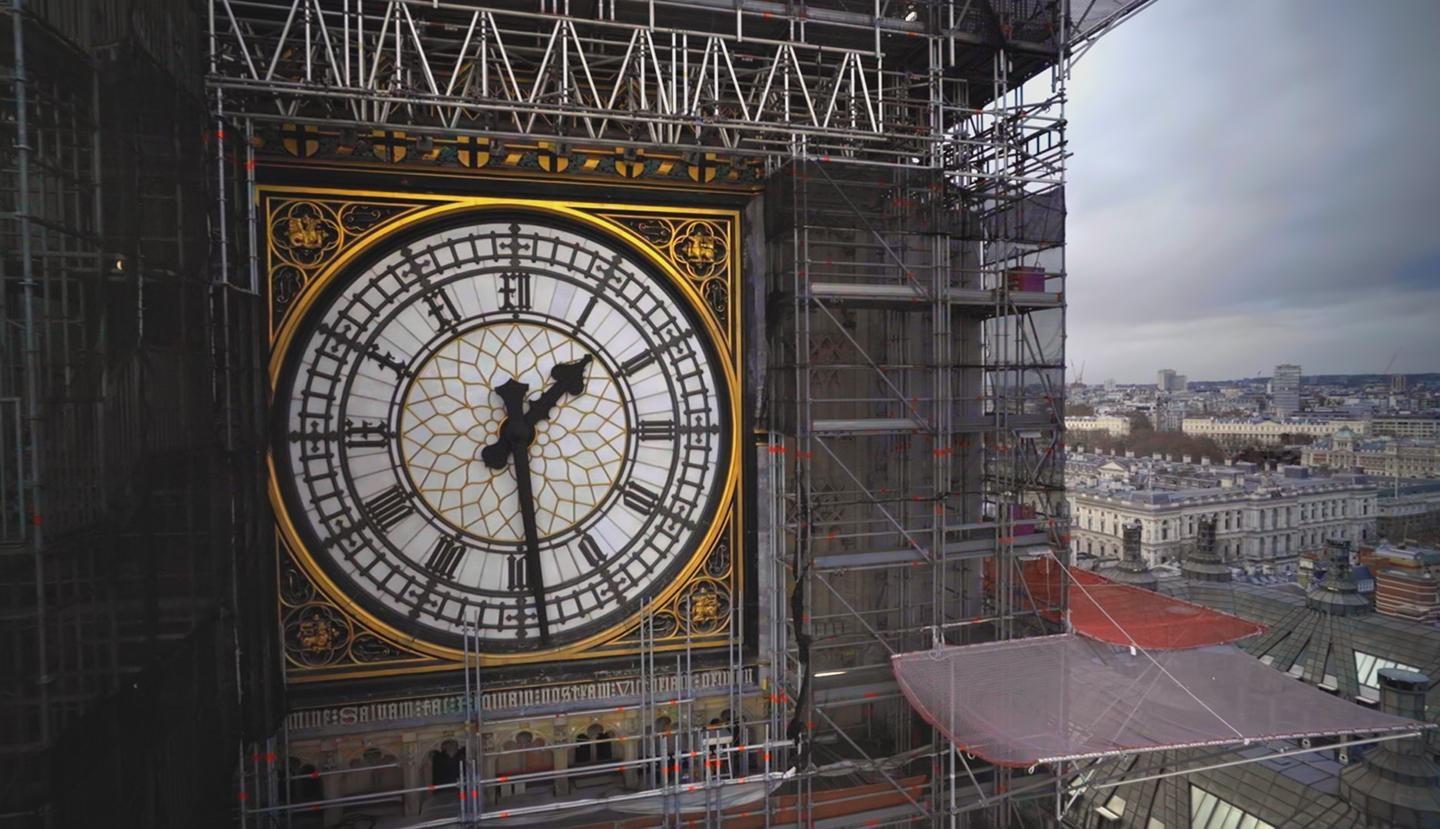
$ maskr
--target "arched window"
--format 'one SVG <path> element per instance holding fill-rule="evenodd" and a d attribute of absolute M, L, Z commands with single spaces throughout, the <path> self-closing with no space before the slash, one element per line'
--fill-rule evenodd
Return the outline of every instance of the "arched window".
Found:
<path fill-rule="evenodd" d="M 431 781 L 436 787 L 455 783 L 459 780 L 461 767 L 464 761 L 465 753 L 456 740 L 448 739 L 443 741 L 440 747 L 430 753 L 431 775 Z"/>
<path fill-rule="evenodd" d="M 576 768 L 584 766 L 616 762 L 618 753 L 614 744 L 615 736 L 612 731 L 607 731 L 600 723 L 593 723 L 585 730 L 578 733 L 574 740 L 575 746 L 572 750 L 571 767 Z"/>

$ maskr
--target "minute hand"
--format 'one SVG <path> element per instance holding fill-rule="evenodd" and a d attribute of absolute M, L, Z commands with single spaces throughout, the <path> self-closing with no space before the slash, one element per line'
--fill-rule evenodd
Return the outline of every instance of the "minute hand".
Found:
<path fill-rule="evenodd" d="M 525 539 L 525 561 L 527 580 L 536 607 L 541 645 L 549 646 L 548 612 L 545 600 L 545 590 L 539 554 L 539 542 L 533 495 L 528 464 L 529 445 L 516 443 L 513 450 L 518 499 L 520 506 Z"/>
<path fill-rule="evenodd" d="M 553 408 L 564 395 L 580 395 L 584 390 L 586 371 L 594 355 L 587 355 L 577 361 L 557 364 L 552 368 L 551 377 L 554 382 L 531 404 L 525 415 L 525 420 L 531 427 L 548 418 Z"/>

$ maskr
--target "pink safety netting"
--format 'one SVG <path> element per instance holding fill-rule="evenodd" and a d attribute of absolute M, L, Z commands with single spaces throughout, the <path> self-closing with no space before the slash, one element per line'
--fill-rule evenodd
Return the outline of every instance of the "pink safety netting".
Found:
<path fill-rule="evenodd" d="M 1246 741 L 1369 732 L 1393 732 L 1429 727 L 1424 724 L 1374 711 L 1308 686 L 1228 644 L 1147 654 L 1066 634 L 894 655 L 891 666 L 909 703 L 960 748 L 996 764 L 1015 767 L 1134 751 L 1242 743 Z"/>

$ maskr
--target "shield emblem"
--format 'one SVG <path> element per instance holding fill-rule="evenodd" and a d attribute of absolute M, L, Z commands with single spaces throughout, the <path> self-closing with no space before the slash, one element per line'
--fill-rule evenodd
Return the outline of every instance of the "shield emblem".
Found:
<path fill-rule="evenodd" d="M 713 181 L 718 173 L 718 159 L 716 153 L 704 153 L 699 155 L 687 165 L 688 176 L 694 181 L 700 183 L 707 183 Z"/>
<path fill-rule="evenodd" d="M 458 137 L 455 142 L 458 160 L 461 165 L 468 168 L 480 168 L 486 166 L 491 159 L 490 146 L 490 139 L 466 135 Z"/>
<path fill-rule="evenodd" d="M 570 160 L 567 156 L 557 153 L 555 145 L 542 141 L 537 147 L 537 160 L 541 169 L 546 172 L 557 173 L 564 172 L 570 164 Z"/>
<path fill-rule="evenodd" d="M 623 150 L 617 150 L 615 165 L 616 172 L 622 177 L 631 179 L 640 177 L 644 172 L 646 163 L 640 151 L 635 152 L 636 157 L 632 159 L 625 158 Z"/>
<path fill-rule="evenodd" d="M 302 158 L 307 158 L 317 154 L 319 147 L 319 128 L 314 125 L 302 125 L 290 123 L 284 123 L 280 128 L 282 146 L 290 155 Z"/>
<path fill-rule="evenodd" d="M 398 163 L 407 157 L 409 150 L 409 142 L 405 132 L 400 131 L 376 129 L 371 132 L 370 139 L 372 152 L 378 159 L 391 163 Z"/>

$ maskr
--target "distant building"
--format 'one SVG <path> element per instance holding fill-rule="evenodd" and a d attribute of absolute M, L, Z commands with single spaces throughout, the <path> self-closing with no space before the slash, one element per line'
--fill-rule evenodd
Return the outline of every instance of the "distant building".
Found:
<path fill-rule="evenodd" d="M 1292 364 L 1277 365 L 1271 383 L 1272 410 L 1277 417 L 1289 418 L 1299 411 L 1300 404 L 1301 366 Z"/>
<path fill-rule="evenodd" d="M 1109 415 L 1099 415 L 1097 416 L 1066 416 L 1065 421 L 1065 430 L 1072 432 L 1105 432 L 1116 437 L 1129 435 L 1131 425 L 1129 417 Z"/>
<path fill-rule="evenodd" d="M 1304 419 L 1278 420 L 1255 418 L 1219 418 L 1185 417 L 1182 423 L 1182 430 L 1185 434 L 1210 438 L 1222 446 L 1233 449 L 1251 446 L 1278 446 L 1302 436 L 1310 438 L 1327 437 L 1346 427 L 1359 436 L 1366 434 L 1370 423 L 1362 420 L 1322 420 Z"/>
<path fill-rule="evenodd" d="M 1364 439 L 1358 437 L 1348 428 L 1342 428 L 1329 438 L 1321 438 L 1302 449 L 1302 463 L 1308 467 L 1342 469 L 1358 469 L 1368 475 L 1395 478 L 1417 478 L 1440 477 L 1440 441 L 1387 437 Z"/>
<path fill-rule="evenodd" d="M 1154 426 L 1157 431 L 1170 432 L 1179 432 L 1183 430 L 1183 423 L 1187 409 L 1187 402 L 1168 395 L 1156 401 L 1154 412 Z"/>
<path fill-rule="evenodd" d="M 1179 374 L 1172 369 L 1162 369 L 1157 372 L 1157 381 L 1156 385 L 1157 391 L 1164 393 L 1186 391 L 1188 387 L 1188 379 L 1186 375 Z"/>
<path fill-rule="evenodd" d="M 1371 435 L 1386 436 L 1427 440 L 1440 440 L 1440 415 L 1383 415 L 1374 417 L 1371 423 Z"/>
<path fill-rule="evenodd" d="M 1192 467 L 1183 475 L 1167 475 L 1167 464 L 1116 459 L 1097 468 L 1089 484 L 1076 475 L 1067 475 L 1067 498 L 1070 511 L 1072 548 L 1077 555 L 1120 558 L 1124 549 L 1124 527 L 1139 522 L 1141 555 L 1148 566 L 1177 561 L 1199 536 L 1201 519 L 1214 517 L 1217 553 L 1228 562 L 1255 572 L 1271 573 L 1297 565 L 1302 553 L 1320 550 L 1328 538 L 1340 538 L 1359 543 L 1377 538 L 1377 487 L 1356 477 L 1310 478 L 1300 469 L 1285 473 L 1265 473 L 1250 465 L 1230 467 Z"/>
<path fill-rule="evenodd" d="M 1399 542 L 1411 539 L 1440 539 L 1440 480 L 1422 481 L 1383 481 L 1379 486 L 1377 529 L 1379 537 Z"/>
<path fill-rule="evenodd" d="M 1380 613 L 1398 618 L 1425 623 L 1440 621 L 1440 558 L 1440 550 L 1428 547 L 1382 544 L 1373 549 L 1362 549 L 1359 556 L 1361 563 L 1369 567 L 1374 574 L 1376 586 L 1374 607 Z"/>

